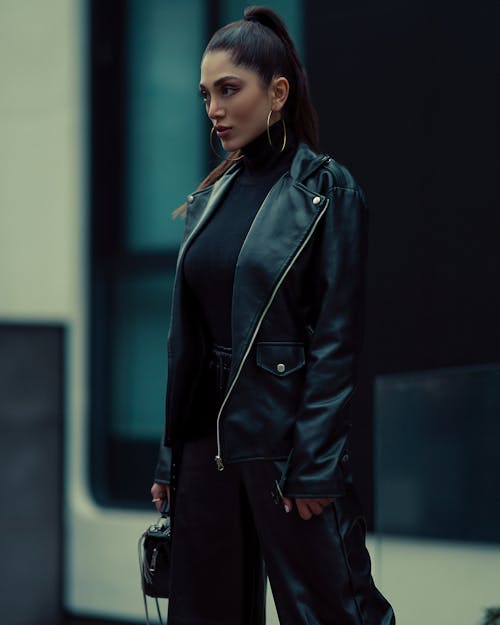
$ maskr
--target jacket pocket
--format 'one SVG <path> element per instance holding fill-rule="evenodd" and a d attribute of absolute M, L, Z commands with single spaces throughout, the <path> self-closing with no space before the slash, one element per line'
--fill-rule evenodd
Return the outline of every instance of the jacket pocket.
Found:
<path fill-rule="evenodd" d="M 256 362 L 259 367 L 278 377 L 284 377 L 296 371 L 305 365 L 305 352 L 303 343 L 295 342 L 258 342 L 256 348 Z"/>

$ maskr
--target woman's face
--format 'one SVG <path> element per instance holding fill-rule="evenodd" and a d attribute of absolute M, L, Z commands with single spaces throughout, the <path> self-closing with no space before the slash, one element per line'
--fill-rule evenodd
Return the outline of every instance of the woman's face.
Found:
<path fill-rule="evenodd" d="M 200 92 L 206 106 L 206 110 L 225 151 L 232 152 L 243 147 L 265 131 L 269 112 L 273 108 L 276 112 L 282 105 L 276 103 L 276 95 L 273 82 L 268 88 L 263 87 L 256 72 L 234 64 L 228 51 L 213 51 L 207 53 L 202 60 L 201 69 Z M 270 124 L 280 118 L 279 113 L 274 112 Z"/>

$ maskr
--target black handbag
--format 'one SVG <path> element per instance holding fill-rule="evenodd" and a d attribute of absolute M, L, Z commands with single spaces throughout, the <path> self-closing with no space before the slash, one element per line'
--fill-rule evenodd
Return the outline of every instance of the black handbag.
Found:
<path fill-rule="evenodd" d="M 170 576 L 171 532 L 171 520 L 167 500 L 166 506 L 157 522 L 146 529 L 139 539 L 139 560 L 141 581 L 147 625 L 150 625 L 147 601 L 147 596 L 155 599 L 160 625 L 163 625 L 158 598 L 168 598 L 169 594 Z"/>

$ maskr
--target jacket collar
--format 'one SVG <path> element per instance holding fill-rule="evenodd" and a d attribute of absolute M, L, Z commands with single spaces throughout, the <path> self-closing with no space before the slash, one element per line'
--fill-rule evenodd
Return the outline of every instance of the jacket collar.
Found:
<path fill-rule="evenodd" d="M 299 143 L 293 160 L 291 165 L 289 174 L 292 179 L 293 180 L 300 183 L 304 182 L 312 173 L 326 161 L 330 157 L 314 152 L 306 143 Z M 240 162 L 237 162 L 227 170 L 226 175 L 231 175 L 231 174 L 239 171 L 242 166 Z"/>
<path fill-rule="evenodd" d="M 182 243 L 179 256 L 181 256 L 191 239 L 193 234 L 201 229 L 208 218 L 227 192 L 233 179 L 238 175 L 242 166 L 241 162 L 237 162 L 230 167 L 221 178 L 211 186 L 191 195 L 189 201 L 191 205 L 188 212 L 184 239 Z M 292 183 L 302 183 L 320 167 L 329 157 L 316 153 L 304 143 L 299 143 L 297 150 L 289 170 L 289 178 Z"/>

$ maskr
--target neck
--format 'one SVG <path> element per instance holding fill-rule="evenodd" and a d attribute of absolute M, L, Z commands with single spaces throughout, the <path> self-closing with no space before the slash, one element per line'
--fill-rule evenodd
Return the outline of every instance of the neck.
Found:
<path fill-rule="evenodd" d="M 244 156 L 243 163 L 245 170 L 249 175 L 259 175 L 267 172 L 282 162 L 288 160 L 294 153 L 297 146 L 294 134 L 290 129 L 286 129 L 286 144 L 282 152 L 281 150 L 284 139 L 284 127 L 281 120 L 269 127 L 269 134 L 271 139 L 272 147 L 269 141 L 267 130 L 241 149 Z"/>

